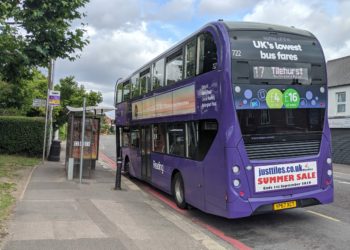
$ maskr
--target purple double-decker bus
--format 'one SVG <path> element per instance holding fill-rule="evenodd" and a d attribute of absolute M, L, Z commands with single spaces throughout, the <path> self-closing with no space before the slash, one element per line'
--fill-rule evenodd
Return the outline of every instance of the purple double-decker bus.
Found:
<path fill-rule="evenodd" d="M 236 218 L 271 211 L 329 203 L 333 201 L 333 186 L 330 131 L 327 119 L 327 80 L 325 59 L 320 43 L 310 32 L 294 28 L 260 23 L 230 22 L 218 21 L 207 25 L 153 60 L 117 84 L 115 97 L 116 109 L 117 140 L 120 140 L 123 169 L 131 176 L 141 179 L 174 196 L 175 201 L 180 208 L 185 208 L 188 204 L 208 213 L 230 218 Z"/>

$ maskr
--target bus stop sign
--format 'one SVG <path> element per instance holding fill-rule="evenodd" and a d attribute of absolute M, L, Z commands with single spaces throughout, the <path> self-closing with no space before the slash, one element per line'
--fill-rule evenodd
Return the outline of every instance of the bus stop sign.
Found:
<path fill-rule="evenodd" d="M 60 104 L 60 91 L 58 91 L 50 90 L 49 95 L 49 105 L 54 106 L 59 106 Z"/>

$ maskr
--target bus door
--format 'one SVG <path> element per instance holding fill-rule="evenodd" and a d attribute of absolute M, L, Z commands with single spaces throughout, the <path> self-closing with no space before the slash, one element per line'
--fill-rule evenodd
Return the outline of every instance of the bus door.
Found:
<path fill-rule="evenodd" d="M 152 144 L 151 139 L 151 128 L 152 127 L 148 126 L 146 127 L 142 127 L 141 130 L 141 175 L 143 179 L 150 180 L 151 178 L 151 148 Z"/>

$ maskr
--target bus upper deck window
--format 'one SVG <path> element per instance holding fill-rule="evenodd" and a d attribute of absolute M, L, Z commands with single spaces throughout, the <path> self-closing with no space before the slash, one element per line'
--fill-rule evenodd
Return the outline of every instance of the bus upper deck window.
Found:
<path fill-rule="evenodd" d="M 138 75 L 135 75 L 131 77 L 131 84 L 132 98 L 136 97 L 140 95 L 140 85 Z"/>
<path fill-rule="evenodd" d="M 187 44 L 185 48 L 185 78 L 187 78 L 195 76 L 196 50 L 196 42 L 197 41 L 193 40 Z"/>
<path fill-rule="evenodd" d="M 183 74 L 183 56 L 182 49 L 179 50 L 168 57 L 166 63 L 166 85 L 170 85 L 182 80 Z"/>
<path fill-rule="evenodd" d="M 140 84 L 141 94 L 144 94 L 151 90 L 149 82 L 150 82 L 150 70 L 149 68 L 140 73 Z"/>
<path fill-rule="evenodd" d="M 122 102 L 123 92 L 123 85 L 121 82 L 119 85 L 118 83 L 117 90 L 117 96 L 116 103 L 118 103 Z"/>
<path fill-rule="evenodd" d="M 198 67 L 197 70 L 197 74 L 200 74 L 208 72 L 217 68 L 217 48 L 212 35 L 210 33 L 206 32 L 198 36 L 198 49 L 197 47 L 198 53 L 197 63 Z"/>
<path fill-rule="evenodd" d="M 152 65 L 152 90 L 164 86 L 164 58 L 163 58 L 159 60 Z"/>
<path fill-rule="evenodd" d="M 125 82 L 123 85 L 123 101 L 126 101 L 130 99 L 130 82 L 128 81 L 129 82 Z"/>

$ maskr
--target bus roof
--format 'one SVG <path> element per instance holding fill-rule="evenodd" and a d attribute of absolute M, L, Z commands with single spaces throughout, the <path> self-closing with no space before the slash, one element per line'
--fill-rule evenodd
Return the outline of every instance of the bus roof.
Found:
<path fill-rule="evenodd" d="M 305 30 L 299 29 L 292 27 L 277 25 L 264 23 L 248 22 L 224 22 L 228 29 L 231 30 L 264 30 L 280 32 L 289 33 L 306 36 L 314 38 L 314 35 L 310 32 Z"/>

